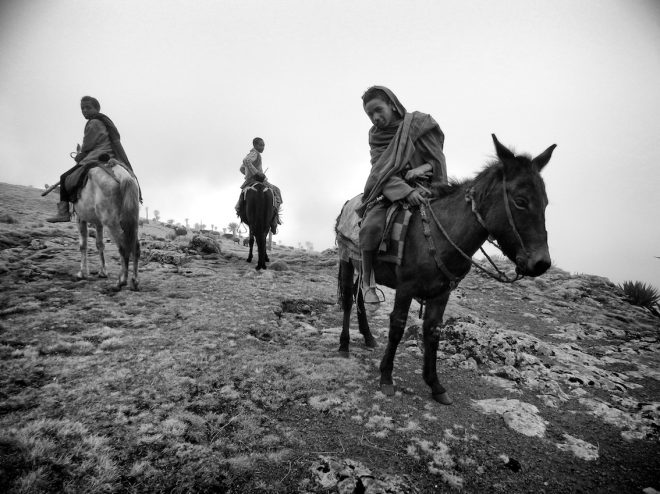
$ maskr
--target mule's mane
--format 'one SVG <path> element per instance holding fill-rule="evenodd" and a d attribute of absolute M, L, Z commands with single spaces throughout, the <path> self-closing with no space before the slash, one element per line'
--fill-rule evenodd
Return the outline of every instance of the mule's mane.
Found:
<path fill-rule="evenodd" d="M 502 162 L 498 159 L 493 159 L 486 163 L 480 172 L 474 178 L 462 179 L 450 178 L 448 184 L 444 185 L 437 185 L 434 190 L 437 198 L 444 198 L 465 190 L 469 187 L 477 184 L 482 185 L 487 188 L 496 180 L 501 180 L 503 168 Z M 531 166 L 532 157 L 526 155 L 517 155 L 516 158 L 524 167 L 526 165 Z"/>

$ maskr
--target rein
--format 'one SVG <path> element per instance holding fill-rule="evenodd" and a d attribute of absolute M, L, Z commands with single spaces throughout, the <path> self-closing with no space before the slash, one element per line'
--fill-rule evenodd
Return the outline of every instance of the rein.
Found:
<path fill-rule="evenodd" d="M 512 283 L 523 278 L 524 275 L 516 274 L 515 278 L 510 277 L 500 270 L 494 262 L 488 255 L 482 247 L 479 248 L 486 258 L 497 273 L 494 273 L 483 267 L 464 252 L 450 237 L 436 216 L 427 198 L 424 203 L 420 205 L 420 210 L 423 226 L 423 231 L 429 245 L 429 250 L 438 267 L 449 280 L 449 285 L 451 290 L 455 289 L 460 282 L 467 273 L 459 277 L 454 276 L 447 268 L 441 260 L 439 256 L 431 235 L 429 223 L 426 210 L 428 210 L 436 225 L 447 240 L 460 254 L 474 266 L 497 281 L 504 283 Z M 517 229 L 508 203 L 509 199 L 506 189 L 506 179 L 503 175 L 503 198 L 509 224 L 523 249 L 526 250 L 524 243 Z M 483 219 L 477 210 L 477 206 L 473 196 L 473 190 L 471 187 L 466 193 L 465 200 L 471 203 L 471 209 L 480 225 L 491 235 Z M 502 252 L 498 244 L 489 241 Z"/>

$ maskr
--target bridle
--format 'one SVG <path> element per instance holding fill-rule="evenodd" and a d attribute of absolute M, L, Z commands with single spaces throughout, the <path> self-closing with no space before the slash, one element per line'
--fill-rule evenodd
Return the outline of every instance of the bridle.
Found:
<path fill-rule="evenodd" d="M 423 225 L 423 231 L 429 245 L 429 250 L 438 267 L 449 280 L 450 289 L 453 290 L 467 274 L 467 272 L 459 277 L 452 274 L 444 264 L 439 256 L 431 235 L 427 210 L 437 227 L 451 245 L 467 260 L 474 266 L 497 281 L 504 283 L 512 283 L 521 279 L 525 276 L 517 273 L 514 279 L 498 268 L 482 247 L 479 248 L 496 272 L 492 272 L 482 266 L 465 253 L 450 237 L 438 219 L 430 205 L 430 201 L 426 199 L 419 207 Z M 492 235 L 478 210 L 478 206 L 474 197 L 474 190 L 472 186 L 465 193 L 465 200 L 471 204 L 471 210 L 479 223 L 489 235 L 488 241 L 502 252 L 501 246 L 489 239 Z M 503 199 L 509 224 L 524 251 L 528 251 L 516 226 L 509 204 L 509 198 L 506 187 L 506 178 L 503 174 Z"/>

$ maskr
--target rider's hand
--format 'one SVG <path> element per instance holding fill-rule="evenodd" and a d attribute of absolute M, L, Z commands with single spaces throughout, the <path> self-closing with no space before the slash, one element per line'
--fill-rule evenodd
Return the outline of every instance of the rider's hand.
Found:
<path fill-rule="evenodd" d="M 416 190 L 414 190 L 407 195 L 409 196 L 406 196 L 406 200 L 409 204 L 413 206 L 417 206 L 423 203 L 424 199 L 420 192 Z"/>
<path fill-rule="evenodd" d="M 408 181 L 421 177 L 428 176 L 431 172 L 426 168 L 431 166 L 429 165 L 423 165 L 423 166 L 411 169 L 407 171 L 404 177 L 405 180 Z"/>

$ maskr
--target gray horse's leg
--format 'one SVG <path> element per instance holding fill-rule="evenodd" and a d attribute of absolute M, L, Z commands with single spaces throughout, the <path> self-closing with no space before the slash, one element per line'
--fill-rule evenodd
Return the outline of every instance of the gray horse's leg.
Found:
<path fill-rule="evenodd" d="M 118 291 L 122 287 L 127 285 L 128 275 L 128 268 L 130 260 L 130 254 L 134 249 L 134 245 L 129 246 L 125 245 L 125 238 L 123 233 L 118 233 L 115 235 L 117 240 L 117 245 L 120 256 L 120 275 L 116 287 Z"/>
<path fill-rule="evenodd" d="M 381 371 L 380 384 L 381 390 L 386 396 L 390 396 L 394 395 L 395 391 L 392 378 L 392 374 L 395 354 L 399 343 L 403 335 L 407 319 L 408 313 L 412 300 L 412 296 L 406 293 L 399 287 L 396 292 L 393 311 L 390 315 L 390 326 L 388 338 L 388 343 L 380 365 L 380 373 Z"/>
<path fill-rule="evenodd" d="M 101 278 L 107 278 L 106 264 L 105 260 L 104 251 L 104 232 L 103 225 L 99 223 L 96 227 L 96 245 L 100 261 L 100 269 L 98 275 Z"/>
<path fill-rule="evenodd" d="M 79 246 L 81 254 L 80 269 L 76 276 L 79 279 L 86 279 L 89 275 L 88 265 L 87 258 L 87 247 L 88 229 L 87 222 L 82 220 L 78 219 L 79 241 Z"/>
<path fill-rule="evenodd" d="M 440 333 L 439 327 L 441 324 L 447 302 L 451 292 L 448 290 L 437 297 L 427 301 L 426 310 L 424 316 L 423 328 L 424 350 L 423 379 L 430 388 L 434 400 L 446 405 L 450 405 L 453 401 L 448 395 L 445 388 L 440 383 L 437 374 L 437 353 L 439 342 Z"/>
<path fill-rule="evenodd" d="M 131 281 L 130 289 L 134 291 L 139 291 L 138 270 L 138 263 L 140 255 L 140 246 L 139 241 L 137 241 L 133 251 L 133 275 Z"/>

